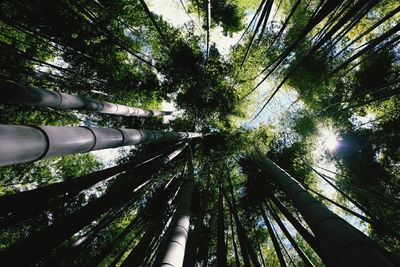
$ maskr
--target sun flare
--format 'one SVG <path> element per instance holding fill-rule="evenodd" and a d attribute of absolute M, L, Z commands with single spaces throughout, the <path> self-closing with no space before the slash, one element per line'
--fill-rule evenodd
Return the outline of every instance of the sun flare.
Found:
<path fill-rule="evenodd" d="M 334 151 L 336 148 L 338 144 L 338 142 L 335 136 L 332 136 L 328 138 L 325 143 L 326 147 L 329 151 Z"/>
<path fill-rule="evenodd" d="M 321 131 L 322 142 L 324 149 L 326 149 L 332 152 L 333 151 L 337 148 L 339 142 L 335 134 L 335 133 L 328 129 L 325 129 Z"/>

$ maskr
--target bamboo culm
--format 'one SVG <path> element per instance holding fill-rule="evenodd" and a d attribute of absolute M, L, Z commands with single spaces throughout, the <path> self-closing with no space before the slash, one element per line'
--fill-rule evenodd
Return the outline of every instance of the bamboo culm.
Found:
<path fill-rule="evenodd" d="M 64 93 L 48 90 L 31 85 L 27 85 L 7 80 L 0 80 L 0 103 L 27 104 L 54 108 L 69 109 L 77 109 L 87 111 L 124 116 L 130 116 L 149 117 L 167 115 L 171 115 L 173 112 L 166 111 L 146 110 L 134 107 L 96 100 Z"/>
<path fill-rule="evenodd" d="M 183 266 L 183 263 L 185 252 L 186 243 L 188 238 L 190 222 L 193 190 L 194 190 L 194 176 L 193 155 L 189 146 L 188 152 L 189 156 L 188 163 L 187 179 L 182 189 L 182 193 L 178 202 L 176 211 L 173 217 L 165 238 L 162 245 L 159 253 L 155 261 L 156 264 L 160 266 L 171 267 L 169 266 L 179 267 Z"/>
<path fill-rule="evenodd" d="M 336 266 L 396 266 L 385 256 L 387 253 L 368 237 L 348 223 L 332 212 L 324 205 L 312 196 L 293 178 L 286 172 L 258 151 L 260 158 L 263 163 L 263 167 L 266 172 L 276 183 L 285 194 L 292 200 L 293 204 L 300 212 L 305 220 L 321 243 L 333 258 Z"/>
<path fill-rule="evenodd" d="M 84 153 L 96 150 L 132 145 L 183 140 L 199 137 L 202 134 L 186 132 L 171 132 L 146 130 L 107 128 L 75 127 L 53 126 L 30 126 L 8 125 L 0 125 L 0 146 L 2 149 L 0 156 L 0 166 L 4 166 L 18 163 L 34 161 L 44 158 L 59 156 L 78 153 Z"/>
<path fill-rule="evenodd" d="M 133 177 L 126 179 L 120 179 L 111 190 L 102 196 L 90 202 L 82 208 L 49 226 L 39 231 L 34 233 L 25 239 L 18 241 L 0 253 L 0 262 L 13 262 L 16 266 L 31 264 L 36 262 L 46 255 L 53 249 L 78 231 L 114 206 L 115 206 L 134 197 L 137 191 L 141 189 L 153 176 L 163 168 L 172 160 L 181 153 L 185 146 L 185 144 L 166 156 L 161 157 L 154 161 L 141 166 L 141 170 Z M 18 256 L 23 253 L 24 257 Z M 37 244 L 41 244 L 39 247 Z"/>

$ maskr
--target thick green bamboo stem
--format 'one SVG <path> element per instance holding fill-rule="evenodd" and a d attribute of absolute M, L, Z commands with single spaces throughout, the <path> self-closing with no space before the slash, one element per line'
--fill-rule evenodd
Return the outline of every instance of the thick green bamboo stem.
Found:
<path fill-rule="evenodd" d="M 49 201 L 61 195 L 68 193 L 68 197 L 90 187 L 115 175 L 129 170 L 129 171 L 134 172 L 136 167 L 145 162 L 161 156 L 165 153 L 172 151 L 177 145 L 173 145 L 161 149 L 157 152 L 145 155 L 135 160 L 99 171 L 71 179 L 30 190 L 0 197 L 0 216 L 7 213 L 22 210 L 25 215 L 28 209 L 30 214 L 33 210 L 37 210 L 47 205 Z"/>
<path fill-rule="evenodd" d="M 152 213 L 150 217 L 150 222 L 147 228 L 145 233 L 140 240 L 131 251 L 128 256 L 121 265 L 123 267 L 127 266 L 134 267 L 139 267 L 144 265 L 145 260 L 151 253 L 151 247 L 159 238 L 163 231 L 166 226 L 165 225 L 170 217 L 169 211 L 171 210 L 171 205 L 175 200 L 175 194 L 178 190 L 181 184 L 180 180 L 175 179 L 175 180 L 171 182 L 165 190 L 156 196 L 157 199 L 153 200 L 150 204 L 148 208 L 150 213 Z"/>
<path fill-rule="evenodd" d="M 143 188 L 155 174 L 165 167 L 169 162 L 179 155 L 185 146 L 181 146 L 173 152 L 165 156 L 159 158 L 152 162 L 143 165 L 136 175 L 127 179 L 119 179 L 117 183 L 101 197 L 91 201 L 82 208 L 47 227 L 32 234 L 25 239 L 17 242 L 6 249 L 0 252 L 0 262 L 12 262 L 17 266 L 24 266 L 31 265 L 49 254 L 52 250 L 91 222 L 110 209 L 115 206 L 130 200 L 137 195 L 137 192 Z M 19 256 L 24 254 L 24 257 Z"/>
<path fill-rule="evenodd" d="M 260 181 L 262 178 L 263 172 L 261 172 L 257 179 L 250 175 L 249 175 L 251 188 L 256 196 L 264 195 L 266 190 L 267 199 L 271 200 L 279 210 L 293 226 L 297 231 L 318 255 L 323 261 L 325 265 L 330 267 L 333 266 L 332 261 L 320 243 L 313 234 L 308 231 L 290 211 L 281 203 L 279 199 L 274 196 L 270 191 L 267 184 Z M 253 163 L 261 168 L 261 163 L 257 162 Z M 259 203 L 265 201 L 265 199 L 259 199 Z"/>
<path fill-rule="evenodd" d="M 168 230 L 164 245 L 159 254 L 160 261 L 156 260 L 157 265 L 168 267 L 178 267 L 183 266 L 183 262 L 185 253 L 185 249 L 189 231 L 191 211 L 191 207 L 194 184 L 194 175 L 193 156 L 191 151 L 189 148 L 188 173 L 188 177 L 182 190 L 182 194 L 178 202 L 177 209 Z"/>
<path fill-rule="evenodd" d="M 322 247 L 317 239 L 293 216 L 290 212 L 274 195 L 270 195 L 269 198 L 292 225 L 296 230 L 302 237 L 310 246 L 324 263 L 327 267 L 333 266 L 331 257 L 330 259 L 328 255 L 328 254 Z"/>
<path fill-rule="evenodd" d="M 266 172 L 286 194 L 292 201 L 294 206 L 299 210 L 303 217 L 314 233 L 316 237 L 321 243 L 334 260 L 336 266 L 389 266 L 393 267 L 396 265 L 383 255 L 387 253 L 381 248 L 371 239 L 332 212 L 324 205 L 312 196 L 293 178 L 286 172 L 273 162 L 258 151 L 261 159 L 263 163 L 263 167 Z"/>
<path fill-rule="evenodd" d="M 208 203 L 210 198 L 211 184 L 211 178 L 209 172 L 207 172 L 206 177 L 207 182 L 206 183 L 206 190 L 199 201 L 200 201 L 200 210 L 198 213 L 196 221 L 194 225 L 194 229 L 189 233 L 189 240 L 188 238 L 185 254 L 183 266 L 187 267 L 193 267 L 195 264 L 199 250 L 199 242 L 201 238 L 201 233 L 203 226 L 204 219 L 207 213 Z M 205 168 L 209 169 L 209 161 L 207 161 Z M 197 196 L 200 198 L 200 195 Z"/>
<path fill-rule="evenodd" d="M 321 198 L 340 208 L 345 211 L 362 220 L 379 229 L 386 234 L 391 235 L 396 238 L 400 239 L 400 234 L 393 229 L 386 223 L 382 222 L 382 221 L 370 218 L 367 217 L 362 215 L 343 205 L 342 205 L 335 201 L 329 198 L 310 188 L 306 187 L 306 189 L 315 194 Z"/>
<path fill-rule="evenodd" d="M 130 116 L 149 117 L 166 115 L 170 115 L 173 113 L 168 111 L 145 110 L 138 108 L 102 101 L 87 98 L 48 90 L 34 86 L 22 84 L 7 80 L 0 80 L 0 103 L 32 104 L 30 105 L 67 109 L 77 109 L 82 110 L 122 116 Z"/>
<path fill-rule="evenodd" d="M 175 141 L 201 137 L 202 135 L 197 133 L 183 132 L 169 132 L 146 130 L 127 129 L 105 128 L 74 127 L 52 126 L 30 126 L 8 125 L 0 125 L 0 146 L 2 149 L 0 156 L 0 166 L 39 160 L 39 159 L 78 153 L 83 153 L 91 151 L 124 146 L 160 142 Z"/>

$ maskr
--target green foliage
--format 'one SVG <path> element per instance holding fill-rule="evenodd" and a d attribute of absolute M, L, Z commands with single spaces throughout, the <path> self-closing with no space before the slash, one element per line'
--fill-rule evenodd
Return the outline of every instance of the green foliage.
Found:
<path fill-rule="evenodd" d="M 90 154 L 85 154 L 79 155 L 68 155 L 63 157 L 60 161 L 56 162 L 55 167 L 60 177 L 66 177 L 64 178 L 72 177 L 76 177 L 81 176 L 100 169 L 102 165 L 94 156 Z"/>
<path fill-rule="evenodd" d="M 223 59 L 216 49 L 211 49 L 210 56 L 206 61 L 199 47 L 195 44 L 196 38 L 191 38 L 189 44 L 182 41 L 177 42 L 172 48 L 170 52 L 170 57 L 161 63 L 161 68 L 165 70 L 162 85 L 166 92 L 176 92 L 176 102 L 179 108 L 185 110 L 188 116 L 193 116 L 196 121 L 210 125 L 217 123 L 222 123 L 222 127 L 230 128 L 230 119 L 234 117 L 240 117 L 242 114 L 239 105 L 239 100 L 233 83 L 230 78 L 231 72 L 231 65 Z"/>
<path fill-rule="evenodd" d="M 192 228 L 188 237 L 197 235 L 196 262 L 216 266 L 218 229 L 217 218 L 219 188 L 224 188 L 224 231 L 228 240 L 228 263 L 234 265 L 233 236 L 239 247 L 237 225 L 241 223 L 250 242 L 255 248 L 256 238 L 261 242 L 260 249 L 269 266 L 278 266 L 278 261 L 270 237 L 261 220 L 259 212 L 266 199 L 274 193 L 298 220 L 303 221 L 273 181 L 260 168 L 255 146 L 301 183 L 322 193 L 327 193 L 306 164 L 316 163 L 315 153 L 321 125 L 331 125 L 340 136 L 340 145 L 327 157 L 338 167 L 337 185 L 382 221 L 389 222 L 395 231 L 400 231 L 398 210 L 371 197 L 376 192 L 398 203 L 400 175 L 399 126 L 400 116 L 398 43 L 385 48 L 399 34 L 386 37 L 370 49 L 362 53 L 343 69 L 335 73 L 336 68 L 385 32 L 398 24 L 399 13 L 364 35 L 366 30 L 396 7 L 393 1 L 382 1 L 362 16 L 356 10 L 344 24 L 323 43 L 318 44 L 355 3 L 347 2 L 322 18 L 313 28 L 303 31 L 317 15 L 321 1 L 301 1 L 279 38 L 274 39 L 297 0 L 283 0 L 272 23 L 267 24 L 264 31 L 253 44 L 244 66 L 240 67 L 254 26 L 227 55 L 222 55 L 213 44 L 207 56 L 204 51 L 204 39 L 191 27 L 176 29 L 155 12 L 149 15 L 138 1 L 17 1 L 0 2 L 0 76 L 54 90 L 132 106 L 161 109 L 163 101 L 173 102 L 182 113 L 165 124 L 162 118 L 113 117 L 108 115 L 26 106 L 0 105 L 0 124 L 19 124 L 145 128 L 164 130 L 201 132 L 209 135 L 191 143 L 194 153 L 196 189 L 193 199 Z M 92 265 L 96 258 L 101 267 L 121 263 L 147 231 L 152 230 L 149 221 L 160 209 L 152 204 L 174 178 L 182 182 L 187 170 L 184 155 L 156 174 L 124 207 L 116 205 L 66 240 L 43 263 L 49 265 Z M 40 187 L 93 172 L 105 167 L 91 154 L 78 154 L 0 168 L 0 194 L 5 195 Z M 137 179 L 128 172 L 79 193 L 59 196 L 31 218 L 20 220 L 18 224 L 5 227 L 0 233 L 1 249 L 66 217 L 114 189 L 120 179 Z M 253 15 L 261 1 L 225 0 L 211 2 L 211 27 L 221 26 L 225 35 L 240 33 L 244 28 L 245 15 Z M 270 94 L 281 81 L 285 90 L 296 92 L 298 105 L 293 109 L 285 107 L 271 111 L 281 113 L 274 123 L 248 124 L 250 115 Z M 400 242 L 377 227 L 369 227 L 369 235 L 389 251 L 400 252 Z M 175 210 L 180 191 L 176 188 L 164 202 L 168 207 L 161 220 L 167 222 Z M 146 255 L 149 265 L 162 243 L 166 227 L 153 238 Z M 157 151 L 159 144 L 137 147 L 118 162 L 126 162 L 150 151 Z M 320 259 L 297 233 L 295 239 L 316 266 L 323 266 Z M 99 255 L 134 219 L 140 220 L 107 254 Z M 205 1 L 191 0 L 189 8 L 190 13 L 198 13 L 204 23 L 206 14 Z M 376 122 L 356 127 L 356 118 L 372 116 Z M 268 72 L 268 85 L 247 96 Z M 298 267 L 304 264 L 289 245 L 288 250 Z M 236 212 L 239 218 L 231 231 L 228 217 Z M 234 211 L 227 200 L 236 202 L 238 210 Z M 359 38 L 353 45 L 345 46 L 352 40 Z M 353 191 L 354 186 L 366 194 Z M 230 195 L 230 178 L 233 185 Z M 0 224 L 7 219 L 0 217 Z"/>
<path fill-rule="evenodd" d="M 243 22 L 244 18 L 244 12 L 242 4 L 239 4 L 239 0 L 230 0 L 216 1 L 210 0 L 211 4 L 211 24 L 213 27 L 217 25 L 222 27 L 225 35 L 234 33 L 238 32 L 244 28 Z M 206 6 L 206 1 L 202 1 L 190 0 L 191 7 L 188 9 L 194 13 L 194 12 L 198 11 L 204 19 L 207 15 Z M 206 28 L 207 24 L 202 27 Z"/>
<path fill-rule="evenodd" d="M 275 162 L 282 168 L 294 177 L 301 183 L 304 183 L 312 187 L 312 185 L 315 181 L 315 178 L 311 171 L 305 164 L 305 162 L 312 162 L 311 155 L 310 147 L 307 143 L 301 142 L 295 142 L 289 147 L 284 147 L 278 150 L 272 151 L 268 154 L 271 159 Z"/>

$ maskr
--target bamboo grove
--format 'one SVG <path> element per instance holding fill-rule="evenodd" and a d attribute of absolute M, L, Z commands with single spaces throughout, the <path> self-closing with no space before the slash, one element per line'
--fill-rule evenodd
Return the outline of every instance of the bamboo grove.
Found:
<path fill-rule="evenodd" d="M 350 1 L 328 0 L 173 0 L 169 1 L 141 0 L 110 1 L 106 0 L 2 0 L 0 5 L 0 261 L 2 266 L 356 266 L 400 266 L 400 100 L 399 96 L 400 50 L 400 3 L 388 0 L 362 0 Z"/>

